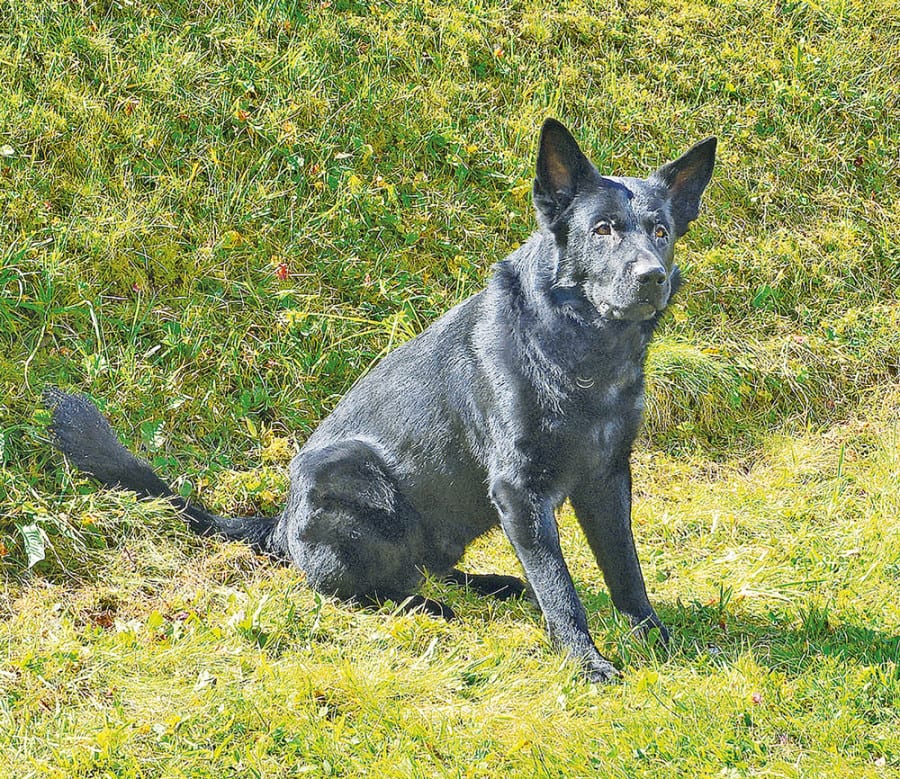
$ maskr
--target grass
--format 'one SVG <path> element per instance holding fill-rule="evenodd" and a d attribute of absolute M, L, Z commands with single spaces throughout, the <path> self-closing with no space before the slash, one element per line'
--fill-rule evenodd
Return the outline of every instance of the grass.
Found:
<path fill-rule="evenodd" d="M 120 2 L 0 1 L 0 555 L 4 589 L 0 604 L 0 773 L 12 776 L 792 777 L 900 775 L 900 489 L 898 172 L 900 24 L 889 0 L 757 3 L 674 0 L 620 4 L 509 2 Z M 687 283 L 650 355 L 646 426 L 635 459 L 635 529 L 651 596 L 675 637 L 669 651 L 636 642 L 612 609 L 595 564 L 568 510 L 559 516 L 565 551 L 600 649 L 625 669 L 622 685 L 591 687 L 547 643 L 539 615 L 525 603 L 496 604 L 431 581 L 426 585 L 462 616 L 456 623 L 348 609 L 310 592 L 298 571 L 271 566 L 239 546 L 190 536 L 168 506 L 100 490 L 67 470 L 48 445 L 39 389 L 49 382 L 91 393 L 130 442 L 180 489 L 223 511 L 278 510 L 290 455 L 368 364 L 482 285 L 492 265 L 534 229 L 529 196 L 537 128 L 548 114 L 569 123 L 602 171 L 642 174 L 709 134 L 720 136 L 720 163 L 699 219 L 679 251 Z M 465 564 L 473 570 L 516 573 L 518 564 L 498 532 L 470 548 Z"/>

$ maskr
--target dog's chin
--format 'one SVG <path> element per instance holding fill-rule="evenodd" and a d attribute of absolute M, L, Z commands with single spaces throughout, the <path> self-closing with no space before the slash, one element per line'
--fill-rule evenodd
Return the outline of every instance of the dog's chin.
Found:
<path fill-rule="evenodd" d="M 596 301 L 594 306 L 601 321 L 616 321 L 639 322 L 646 321 L 654 318 L 663 310 L 650 303 L 642 302 L 621 306 L 604 301 Z"/>
<path fill-rule="evenodd" d="M 618 300 L 612 301 L 601 286 L 588 282 L 583 287 L 583 293 L 586 300 L 594 310 L 595 314 L 594 320 L 597 325 L 612 321 L 633 322 L 641 322 L 651 320 L 658 316 L 664 309 L 668 301 L 669 295 L 664 296 L 667 298 L 656 303 L 646 300 L 636 299 L 627 295 Z"/>

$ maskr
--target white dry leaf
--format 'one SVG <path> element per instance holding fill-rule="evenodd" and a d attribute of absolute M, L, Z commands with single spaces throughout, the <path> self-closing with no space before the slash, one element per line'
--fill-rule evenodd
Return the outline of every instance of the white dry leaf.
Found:
<path fill-rule="evenodd" d="M 208 687 L 214 687 L 217 682 L 217 678 L 208 671 L 203 669 L 198 675 L 197 681 L 194 686 L 194 691 L 199 691 Z"/>

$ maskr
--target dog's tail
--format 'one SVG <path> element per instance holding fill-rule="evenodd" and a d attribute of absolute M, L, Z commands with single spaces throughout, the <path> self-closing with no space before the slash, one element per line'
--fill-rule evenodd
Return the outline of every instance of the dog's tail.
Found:
<path fill-rule="evenodd" d="M 218 516 L 195 504 L 191 504 L 177 494 L 155 474 L 150 465 L 127 450 L 96 406 L 84 396 L 67 394 L 54 387 L 44 389 L 44 401 L 52 411 L 52 422 L 49 429 L 55 446 L 80 470 L 92 476 L 105 486 L 126 488 L 142 496 L 165 498 L 183 512 L 191 529 L 200 534 L 215 534 L 247 542 L 258 552 L 269 553 L 269 539 L 278 517 L 250 517 L 228 518 Z"/>

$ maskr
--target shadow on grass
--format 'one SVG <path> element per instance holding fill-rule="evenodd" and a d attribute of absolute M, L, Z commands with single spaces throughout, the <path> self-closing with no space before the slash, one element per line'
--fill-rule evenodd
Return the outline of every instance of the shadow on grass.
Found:
<path fill-rule="evenodd" d="M 807 603 L 792 606 L 780 603 L 764 614 L 751 614 L 732 607 L 726 599 L 716 604 L 658 604 L 657 613 L 670 630 L 671 640 L 668 649 L 660 648 L 654 635 L 647 642 L 635 636 L 626 618 L 614 609 L 606 591 L 579 591 L 593 625 L 594 638 L 618 665 L 643 665 L 652 659 L 718 667 L 734 664 L 742 654 L 749 652 L 760 665 L 790 676 L 798 676 L 825 657 L 866 666 L 894 663 L 900 667 L 900 635 L 880 631 L 872 627 L 832 616 L 827 608 Z M 538 607 L 525 599 L 513 599 L 497 606 L 493 613 L 480 611 L 481 618 L 489 620 L 508 610 L 515 612 L 515 618 L 541 620 Z M 450 596 L 459 615 L 464 618 L 479 618 L 467 611 L 466 604 Z"/>
<path fill-rule="evenodd" d="M 671 657 L 681 656 L 694 661 L 704 657 L 716 663 L 731 663 L 749 650 L 760 665 L 790 676 L 797 676 L 826 657 L 867 666 L 891 662 L 900 664 L 900 635 L 883 632 L 869 626 L 833 617 L 827 608 L 807 603 L 802 603 L 792 607 L 773 609 L 762 615 L 744 613 L 729 606 L 690 604 L 662 605 L 658 612 L 673 634 Z"/>
<path fill-rule="evenodd" d="M 867 666 L 892 662 L 900 665 L 900 636 L 832 615 L 828 608 L 809 603 L 787 604 L 778 601 L 763 613 L 749 613 L 731 604 L 727 591 L 716 604 L 658 604 L 658 614 L 671 632 L 669 650 L 654 646 L 654 637 L 648 643 L 636 637 L 624 616 L 615 611 L 605 590 L 580 590 L 580 595 L 593 624 L 594 637 L 605 651 L 610 652 L 617 664 L 643 665 L 655 656 L 656 660 L 714 666 L 731 665 L 749 651 L 761 666 L 795 677 L 826 657 Z M 446 600 L 463 620 L 491 622 L 502 616 L 542 624 L 538 607 L 526 598 L 515 598 L 501 602 L 450 585 L 434 584 L 429 593 Z"/>

